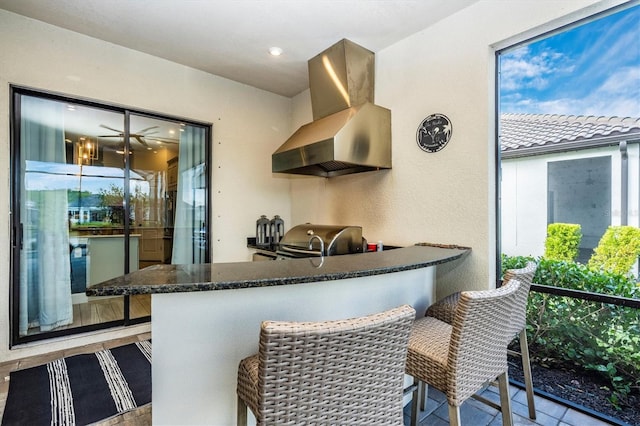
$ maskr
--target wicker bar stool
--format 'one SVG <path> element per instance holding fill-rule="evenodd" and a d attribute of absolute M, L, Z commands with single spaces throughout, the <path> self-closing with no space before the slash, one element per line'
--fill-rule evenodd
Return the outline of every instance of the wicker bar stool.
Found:
<path fill-rule="evenodd" d="M 517 336 L 519 336 L 520 352 L 509 350 L 508 353 L 515 356 L 520 356 L 522 360 L 523 370 L 529 417 L 535 421 L 536 415 L 533 386 L 528 345 L 526 330 L 526 308 L 530 287 L 538 265 L 530 260 L 525 267 L 520 269 L 510 269 L 505 272 L 503 279 L 504 284 L 507 284 L 510 280 L 514 279 L 518 280 L 521 284 L 516 296 L 517 303 L 516 308 L 511 316 L 505 324 L 509 329 L 510 337 L 510 341 Z M 460 297 L 460 291 L 450 295 L 431 305 L 426 312 L 426 316 L 434 317 L 450 324 L 452 324 L 455 313 Z M 495 407 L 493 403 L 488 404 Z M 421 400 L 422 405 L 425 400 Z"/>
<path fill-rule="evenodd" d="M 444 393 L 448 401 L 450 425 L 460 425 L 460 405 L 484 386 L 484 384 L 497 378 L 499 383 L 502 418 L 504 426 L 513 425 L 508 384 L 507 345 L 508 339 L 504 324 L 516 305 L 516 293 L 520 286 L 518 280 L 511 280 L 508 284 L 497 289 L 485 291 L 466 291 L 461 293 L 452 325 L 433 317 L 424 317 L 415 321 L 409 341 L 406 368 L 406 373 L 414 378 L 414 383 L 423 382 L 434 387 Z M 412 402 L 411 425 L 416 426 L 418 421 L 419 387 L 414 387 Z"/>
<path fill-rule="evenodd" d="M 416 311 L 407 304 L 384 312 L 353 319 L 319 322 L 292 322 L 264 321 L 261 327 L 258 353 L 241 361 L 238 369 L 237 400 L 237 425 L 247 425 L 247 406 L 253 412 L 259 425 L 352 425 L 361 424 L 386 426 L 403 424 L 403 381 L 408 339 Z"/>

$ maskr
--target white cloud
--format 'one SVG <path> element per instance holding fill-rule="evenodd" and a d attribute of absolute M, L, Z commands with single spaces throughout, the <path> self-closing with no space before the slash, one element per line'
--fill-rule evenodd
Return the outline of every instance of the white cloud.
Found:
<path fill-rule="evenodd" d="M 599 89 L 598 87 L 598 92 L 605 94 L 616 94 L 633 92 L 637 95 L 640 95 L 640 66 L 634 67 L 627 67 L 617 70 L 611 75 L 607 79 Z M 640 104 L 640 96 L 636 98 Z"/>
<path fill-rule="evenodd" d="M 559 98 L 547 101 L 541 101 L 524 96 L 520 93 L 512 93 L 502 96 L 502 110 L 506 112 L 566 114 L 571 115 L 586 115 L 632 117 L 640 117 L 640 66 L 626 67 L 614 70 L 600 86 L 595 88 L 582 98 Z"/>
<path fill-rule="evenodd" d="M 528 45 L 504 54 L 501 58 L 500 91 L 501 111 L 506 112 L 540 113 L 607 116 L 640 117 L 640 66 L 638 55 L 638 30 L 637 23 L 638 13 L 624 15 L 619 19 L 606 25 L 596 26 L 590 31 L 574 33 L 572 38 Z"/>
<path fill-rule="evenodd" d="M 626 94 L 610 95 L 603 96 L 599 93 L 596 93 L 583 99 L 579 99 L 563 98 L 540 102 L 530 98 L 525 98 L 512 102 L 505 102 L 503 105 L 503 112 L 545 114 L 587 115 L 602 116 L 635 117 L 640 117 L 640 105 L 637 94 L 630 93 Z"/>
<path fill-rule="evenodd" d="M 597 38 L 594 43 L 588 45 L 582 57 L 585 67 L 585 73 L 592 74 L 606 73 L 613 64 L 618 64 L 625 61 L 629 57 L 637 57 L 638 47 L 638 30 L 631 30 L 628 26 L 632 28 L 637 28 L 637 17 L 629 16 L 626 19 L 632 20 L 631 24 L 621 21 L 606 29 L 604 33 L 600 34 Z"/>
<path fill-rule="evenodd" d="M 567 104 L 572 114 L 616 116 L 625 117 L 640 117 L 640 66 L 628 67 L 619 69 L 612 73 L 604 83 L 582 99 L 578 99 L 564 100 Z"/>
<path fill-rule="evenodd" d="M 547 76 L 559 73 L 565 73 L 573 71 L 573 66 L 565 64 L 569 61 L 563 54 L 550 50 L 543 51 L 539 55 L 531 56 L 530 47 L 526 46 L 515 51 L 504 55 L 501 60 L 501 90 L 508 91 L 533 88 L 537 90 L 541 90 L 547 87 L 549 83 Z"/>

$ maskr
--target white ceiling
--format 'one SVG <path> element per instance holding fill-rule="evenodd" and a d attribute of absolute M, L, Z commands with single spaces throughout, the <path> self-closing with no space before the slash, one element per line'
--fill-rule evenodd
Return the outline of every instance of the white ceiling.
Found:
<path fill-rule="evenodd" d="M 307 61 L 342 38 L 346 38 L 372 51 L 377 52 L 480 0 L 13 0 L 0 0 L 0 8 L 116 44 L 182 64 L 288 97 L 293 96 L 308 88 Z M 269 56 L 268 49 L 276 45 L 285 51 L 280 57 Z"/>

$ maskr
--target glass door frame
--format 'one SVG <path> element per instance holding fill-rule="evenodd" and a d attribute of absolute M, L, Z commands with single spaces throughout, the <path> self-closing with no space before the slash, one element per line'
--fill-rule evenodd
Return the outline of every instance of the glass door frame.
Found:
<path fill-rule="evenodd" d="M 25 194 L 20 193 L 22 175 L 20 142 L 21 122 L 21 96 L 30 96 L 53 101 L 65 102 L 122 114 L 124 118 L 124 142 L 127 152 L 130 152 L 130 123 L 131 115 L 178 122 L 203 128 L 205 140 L 205 181 L 206 185 L 205 206 L 205 262 L 209 263 L 211 258 L 210 248 L 211 212 L 212 198 L 210 168 L 212 157 L 211 141 L 212 137 L 212 124 L 189 119 L 81 98 L 10 84 L 10 208 L 9 212 L 10 226 L 10 274 L 11 280 L 9 292 L 10 334 L 10 347 L 30 342 L 122 326 L 126 326 L 150 322 L 151 316 L 130 318 L 130 296 L 124 296 L 123 319 L 95 324 L 50 331 L 24 336 L 19 336 L 20 276 L 20 259 L 22 246 L 23 232 L 21 221 L 21 199 Z M 130 233 L 131 229 L 130 216 L 130 157 L 125 154 L 124 167 L 124 242 L 124 273 L 129 273 Z"/>

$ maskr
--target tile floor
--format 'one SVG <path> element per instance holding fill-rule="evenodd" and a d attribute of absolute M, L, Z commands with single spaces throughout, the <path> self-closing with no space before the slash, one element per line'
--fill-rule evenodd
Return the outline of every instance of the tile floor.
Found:
<path fill-rule="evenodd" d="M 525 392 L 516 387 L 511 387 L 513 417 L 515 425 L 572 426 L 597 426 L 609 424 L 562 405 L 541 397 L 536 396 L 537 419 L 533 421 L 529 419 Z M 83 353 L 88 353 L 133 342 L 150 338 L 150 333 L 88 345 L 82 347 L 35 357 L 0 364 L 0 417 L 4 410 L 9 384 L 9 373 L 14 370 L 27 368 L 45 363 L 58 358 Z M 471 399 L 464 403 L 461 408 L 461 419 L 463 425 L 476 426 L 498 426 L 503 425 L 501 415 L 498 411 L 475 400 Z M 442 393 L 430 387 L 427 409 L 420 413 L 420 426 L 448 426 L 448 410 L 445 397 Z M 144 426 L 151 425 L 151 418 L 152 406 L 148 404 L 130 412 L 99 422 L 97 426 Z M 482 394 L 488 398 L 499 403 L 499 397 L 496 388 L 490 387 Z M 410 425 L 410 403 L 405 409 L 405 425 Z"/>
<path fill-rule="evenodd" d="M 511 385 L 510 390 L 514 425 L 521 426 L 539 425 L 546 426 L 598 426 L 611 424 L 589 416 L 578 411 L 542 397 L 535 396 L 536 412 L 536 421 L 529 419 L 525 391 Z M 476 400 L 471 399 L 464 402 L 461 407 L 461 425 L 478 426 L 502 426 L 502 417 L 499 411 Z M 445 395 L 429 386 L 427 409 L 419 415 L 419 426 L 448 426 L 448 408 Z M 498 388 L 489 387 L 481 395 L 499 404 Z M 405 425 L 410 425 L 410 403 L 404 410 Z"/>

